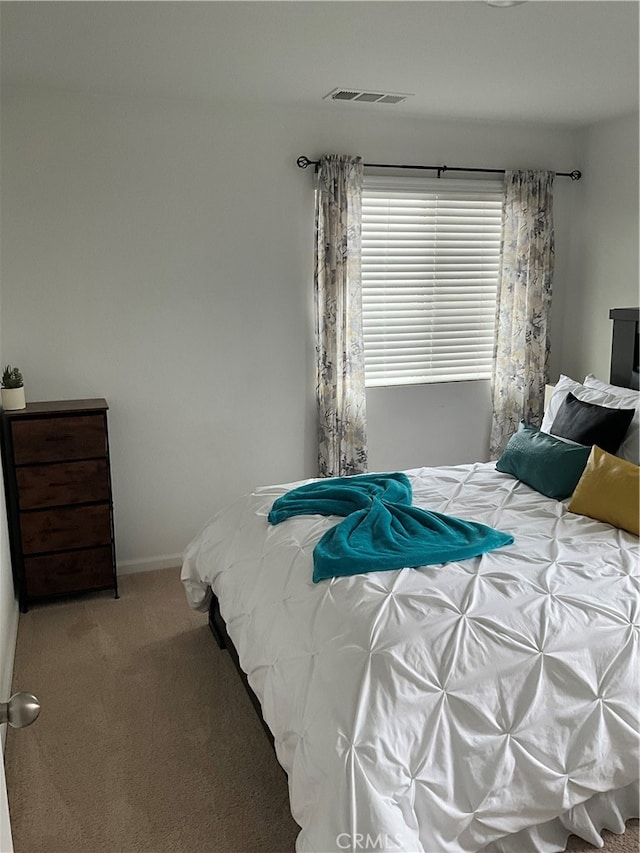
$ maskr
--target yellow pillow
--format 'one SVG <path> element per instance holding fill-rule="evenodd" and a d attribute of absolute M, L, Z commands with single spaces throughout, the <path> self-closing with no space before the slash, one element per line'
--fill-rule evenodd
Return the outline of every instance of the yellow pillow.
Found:
<path fill-rule="evenodd" d="M 632 463 L 610 454 L 594 445 L 589 456 L 586 466 L 573 494 L 568 507 L 569 511 L 585 515 L 610 524 L 640 536 L 640 480 L 639 476 L 640 468 Z"/>

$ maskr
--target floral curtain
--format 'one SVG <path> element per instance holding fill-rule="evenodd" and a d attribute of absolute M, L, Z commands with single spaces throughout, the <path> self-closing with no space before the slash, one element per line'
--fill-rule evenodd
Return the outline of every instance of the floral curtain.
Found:
<path fill-rule="evenodd" d="M 318 413 L 319 475 L 328 477 L 352 475 L 367 472 L 366 422 L 360 256 L 363 164 L 359 157 L 332 155 L 321 158 L 318 164 L 315 219 L 316 233 L 314 286 L 316 315 L 316 390 Z"/>
<path fill-rule="evenodd" d="M 554 173 L 543 171 L 513 171 L 505 174 L 505 195 L 503 206 L 501 263 L 498 284 L 492 390 L 493 409 L 489 456 L 494 460 L 501 454 L 509 438 L 523 419 L 532 426 L 539 426 L 543 417 L 544 389 L 548 379 L 548 359 L 549 351 L 548 328 L 554 263 L 553 190 Z"/>

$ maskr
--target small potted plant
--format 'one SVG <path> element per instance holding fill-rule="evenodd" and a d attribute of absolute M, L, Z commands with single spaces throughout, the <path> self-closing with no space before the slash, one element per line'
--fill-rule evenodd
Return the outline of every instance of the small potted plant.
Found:
<path fill-rule="evenodd" d="M 5 410 L 16 410 L 25 408 L 26 405 L 25 398 L 23 377 L 20 370 L 9 365 L 4 368 L 1 381 L 1 394 L 2 408 Z"/>

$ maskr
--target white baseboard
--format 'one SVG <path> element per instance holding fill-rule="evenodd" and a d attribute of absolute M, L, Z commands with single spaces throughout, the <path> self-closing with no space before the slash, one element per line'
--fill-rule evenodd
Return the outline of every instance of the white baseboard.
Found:
<path fill-rule="evenodd" d="M 117 571 L 118 575 L 123 575 L 141 572 L 151 571 L 160 569 L 181 568 L 183 556 L 181 552 L 180 554 L 159 556 L 158 557 L 118 562 L 117 567 Z"/>

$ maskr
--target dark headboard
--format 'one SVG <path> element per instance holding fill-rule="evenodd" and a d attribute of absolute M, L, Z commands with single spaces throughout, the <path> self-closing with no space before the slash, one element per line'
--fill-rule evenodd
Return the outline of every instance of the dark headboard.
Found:
<path fill-rule="evenodd" d="M 609 316 L 613 321 L 610 378 L 609 383 L 628 388 L 639 389 L 639 357 L 640 349 L 639 332 L 640 308 L 619 308 L 610 310 Z"/>

